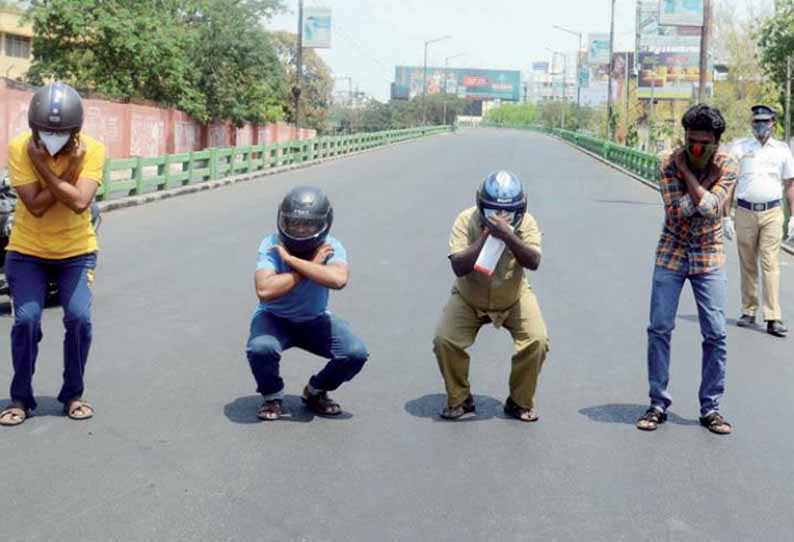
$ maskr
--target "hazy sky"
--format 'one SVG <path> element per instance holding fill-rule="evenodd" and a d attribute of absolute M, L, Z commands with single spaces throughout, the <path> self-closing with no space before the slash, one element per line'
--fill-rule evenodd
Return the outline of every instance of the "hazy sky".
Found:
<path fill-rule="evenodd" d="M 394 65 L 423 65 L 424 41 L 445 35 L 451 35 L 452 39 L 429 45 L 428 64 L 443 66 L 444 58 L 463 52 L 465 56 L 450 60 L 450 66 L 528 70 L 533 61 L 550 60 L 551 55 L 545 47 L 570 52 L 569 62 L 575 62 L 574 53 L 578 47 L 578 38 L 555 29 L 551 25 L 558 24 L 584 34 L 592 33 L 609 32 L 610 0 L 304 0 L 304 5 L 330 7 L 333 12 L 333 47 L 328 50 L 317 50 L 337 76 L 349 76 L 361 90 L 381 100 L 389 98 L 389 83 L 394 79 Z M 616 0 L 615 17 L 615 51 L 634 49 L 636 0 Z M 287 0 L 290 12 L 276 17 L 268 25 L 271 29 L 297 31 L 297 0 Z M 756 4 L 767 4 L 772 0 L 749 0 Z M 342 81 L 339 86 L 346 88 L 348 81 Z M 712 0 L 716 3 L 732 0 Z"/>

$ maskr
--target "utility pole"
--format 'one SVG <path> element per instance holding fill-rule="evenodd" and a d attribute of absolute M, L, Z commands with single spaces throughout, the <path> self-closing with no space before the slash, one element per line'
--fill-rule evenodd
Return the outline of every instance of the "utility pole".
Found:
<path fill-rule="evenodd" d="M 790 145 L 791 137 L 791 93 L 792 71 L 792 57 L 790 54 L 787 58 L 786 97 L 785 98 L 786 102 L 785 109 L 785 140 L 787 145 Z"/>
<path fill-rule="evenodd" d="M 566 76 L 567 68 L 567 56 L 562 52 L 548 48 L 544 48 L 548 51 L 552 53 L 552 69 L 554 65 L 556 56 L 558 55 L 562 56 L 563 61 L 562 80 L 562 91 L 561 96 L 562 100 L 561 105 L 561 117 L 560 128 L 564 130 L 565 124 L 566 92 L 566 88 L 567 80 Z M 552 75 L 552 98 L 553 96 L 553 73 Z"/>
<path fill-rule="evenodd" d="M 577 130 L 580 126 L 581 94 L 581 84 L 582 60 L 583 34 L 558 25 L 553 25 L 554 28 L 578 37 L 577 65 L 576 70 L 577 70 L 576 77 L 577 99 Z"/>
<path fill-rule="evenodd" d="M 700 58 L 700 64 L 698 98 L 698 103 L 704 103 L 706 98 L 706 89 L 708 70 L 708 60 L 709 40 L 711 29 L 711 0 L 704 0 L 703 7 L 703 25 L 701 31 Z"/>
<path fill-rule="evenodd" d="M 613 103 L 612 88 L 613 88 L 614 52 L 614 22 L 615 0 L 611 0 L 610 30 L 609 47 L 609 63 L 607 109 L 607 139 L 612 140 L 614 135 L 612 131 Z"/>
<path fill-rule="evenodd" d="M 447 35 L 442 37 L 424 41 L 424 59 L 422 95 L 423 99 L 423 125 L 427 125 L 427 104 L 426 100 L 427 94 L 427 83 L 428 75 L 427 56 L 428 46 L 433 43 L 451 38 L 451 36 Z"/>
<path fill-rule="evenodd" d="M 445 57 L 444 62 L 444 69 L 443 92 L 443 122 L 446 126 L 447 122 L 447 95 L 448 73 L 448 64 L 449 60 L 463 56 L 467 53 L 463 52 L 451 56 Z"/>
<path fill-rule="evenodd" d="M 296 128 L 300 128 L 300 100 L 302 89 L 302 70 L 303 26 L 303 0 L 299 0 L 298 32 L 297 33 L 296 60 L 296 83 L 292 90 L 293 91 L 295 115 L 295 122 Z"/>
<path fill-rule="evenodd" d="M 625 131 L 624 138 L 628 139 L 629 124 L 630 98 L 630 82 L 629 71 L 630 53 L 626 51 L 624 58 L 625 59 L 624 64 L 625 71 L 624 72 L 624 84 L 626 101 L 625 102 Z"/>

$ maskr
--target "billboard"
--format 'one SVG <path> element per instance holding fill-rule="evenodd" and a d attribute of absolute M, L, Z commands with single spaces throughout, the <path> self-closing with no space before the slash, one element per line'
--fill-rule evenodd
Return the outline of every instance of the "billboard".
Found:
<path fill-rule="evenodd" d="M 700 76 L 699 61 L 699 55 L 685 52 L 675 53 L 658 53 L 640 53 L 639 62 L 639 71 L 637 97 L 648 99 L 652 97 L 659 99 L 692 99 Z M 709 75 L 707 82 L 712 83 Z"/>
<path fill-rule="evenodd" d="M 661 0 L 659 7 L 659 25 L 686 26 L 694 26 L 699 27 L 703 25 L 703 20 L 704 4 L 703 0 Z"/>
<path fill-rule="evenodd" d="M 637 3 L 637 30 L 639 37 L 637 44 L 638 51 L 669 52 L 687 51 L 698 52 L 700 47 L 700 28 L 685 26 L 667 26 L 659 24 L 660 8 L 659 0 L 643 0 Z"/>
<path fill-rule="evenodd" d="M 630 77 L 634 72 L 634 53 L 630 52 L 617 52 L 613 54 L 613 64 L 612 62 L 613 69 L 612 73 L 613 79 L 622 80 L 626 78 L 626 73 L 628 73 Z"/>
<path fill-rule="evenodd" d="M 610 54 L 609 34 L 588 34 L 588 64 L 593 65 L 598 65 L 609 64 L 610 60 L 609 54 Z"/>
<path fill-rule="evenodd" d="M 549 71 L 549 62 L 533 62 L 532 65 L 532 71 L 538 73 L 548 73 Z"/>
<path fill-rule="evenodd" d="M 519 101 L 521 84 L 520 70 L 499 70 L 456 68 L 449 68 L 427 67 L 427 94 L 441 94 L 446 89 L 447 94 L 454 94 L 460 97 L 480 99 L 499 99 L 507 101 Z M 395 69 L 395 85 L 407 90 L 411 98 L 423 93 L 424 67 L 398 66 Z"/>
<path fill-rule="evenodd" d="M 303 32 L 303 47 L 312 48 L 331 48 L 331 9 L 320 7 L 304 7 Z"/>

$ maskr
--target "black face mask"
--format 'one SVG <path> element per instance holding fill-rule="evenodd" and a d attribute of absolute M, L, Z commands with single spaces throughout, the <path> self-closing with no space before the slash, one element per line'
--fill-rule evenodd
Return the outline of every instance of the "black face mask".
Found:
<path fill-rule="evenodd" d="M 752 129 L 755 136 L 758 141 L 764 143 L 771 136 L 772 130 L 772 126 L 770 122 L 764 121 L 757 121 L 752 123 Z"/>

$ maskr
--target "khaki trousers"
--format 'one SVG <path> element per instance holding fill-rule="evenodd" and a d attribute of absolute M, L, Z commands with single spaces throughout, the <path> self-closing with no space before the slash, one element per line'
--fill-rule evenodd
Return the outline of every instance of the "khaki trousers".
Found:
<path fill-rule="evenodd" d="M 502 314 L 504 327 L 510 332 L 514 343 L 514 352 L 509 380 L 510 396 L 520 407 L 533 408 L 538 378 L 549 347 L 549 341 L 545 324 L 535 294 L 528 288 L 523 288 L 519 301 Z M 454 407 L 463 402 L 470 394 L 469 373 L 470 357 L 465 350 L 474 343 L 478 330 L 485 324 L 493 322 L 491 317 L 467 303 L 457 292 L 453 292 L 444 310 L 433 341 L 435 354 L 446 388 L 449 406 Z"/>
<path fill-rule="evenodd" d="M 780 271 L 779 262 L 779 253 L 783 236 L 784 213 L 781 207 L 759 212 L 751 211 L 738 206 L 735 216 L 736 235 L 741 272 L 742 314 L 755 316 L 759 306 L 758 283 L 758 266 L 759 258 L 763 277 L 763 320 L 778 320 L 782 318 L 779 300 Z"/>

